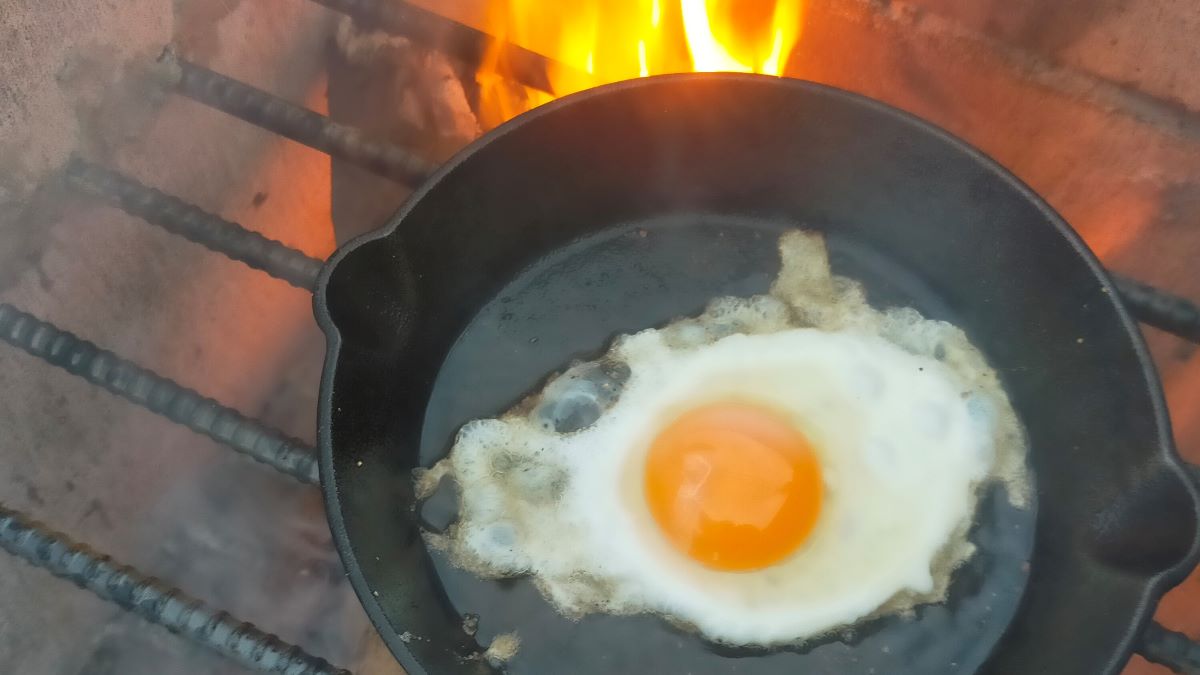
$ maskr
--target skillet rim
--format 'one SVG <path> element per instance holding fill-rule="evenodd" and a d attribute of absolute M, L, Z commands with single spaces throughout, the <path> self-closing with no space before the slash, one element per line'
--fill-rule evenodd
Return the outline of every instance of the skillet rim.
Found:
<path fill-rule="evenodd" d="M 1200 523 L 1200 489 L 1177 450 L 1159 375 L 1139 326 L 1119 298 L 1113 279 L 1078 233 L 1033 189 L 997 161 L 964 140 L 918 116 L 862 94 L 804 79 L 740 73 L 678 73 L 652 76 L 602 85 L 559 98 L 526 112 L 485 133 L 454 154 L 412 192 L 385 225 L 347 241 L 327 259 L 317 279 L 313 299 L 314 317 L 328 341 L 318 396 L 317 428 L 320 482 L 326 514 L 335 546 L 357 597 L 388 648 L 408 674 L 424 675 L 429 672 L 417 661 L 390 622 L 357 561 L 348 535 L 334 468 L 332 431 L 333 386 L 342 345 L 342 337 L 329 311 L 327 289 L 341 262 L 355 250 L 394 235 L 416 204 L 457 167 L 495 140 L 573 103 L 619 91 L 669 83 L 711 79 L 792 87 L 814 94 L 837 99 L 892 118 L 954 147 L 1030 201 L 1079 257 L 1100 284 L 1134 350 L 1148 391 L 1157 433 L 1158 456 L 1166 468 L 1173 472 L 1187 493 L 1194 514 Z M 1194 535 L 1188 552 L 1174 565 L 1149 578 L 1122 640 L 1113 647 L 1106 673 L 1115 673 L 1132 655 L 1162 596 L 1186 577 L 1200 563 L 1200 529 Z"/>

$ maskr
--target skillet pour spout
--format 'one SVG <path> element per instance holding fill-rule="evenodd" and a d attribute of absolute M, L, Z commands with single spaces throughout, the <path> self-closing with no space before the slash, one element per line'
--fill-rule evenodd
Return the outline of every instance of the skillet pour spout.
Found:
<path fill-rule="evenodd" d="M 879 673 L 1117 674 L 1139 644 L 1153 658 L 1170 659 L 1170 639 L 1140 640 L 1163 593 L 1189 573 L 1200 555 L 1198 489 L 1174 448 L 1160 384 L 1137 326 L 1121 304 L 1112 280 L 1080 238 L 1041 198 L 990 158 L 944 131 L 877 101 L 810 82 L 753 75 L 694 74 L 645 78 L 584 91 L 527 112 L 470 145 L 430 178 L 383 229 L 352 241 L 333 255 L 319 279 L 314 312 L 329 341 L 319 403 L 321 475 L 331 530 L 353 585 L 388 647 L 412 675 L 499 672 L 478 655 L 492 637 L 514 629 L 524 639 L 507 673 L 706 673 L 863 672 L 870 661 Z M 777 236 L 798 226 L 825 234 L 835 272 L 861 280 L 876 306 L 908 306 L 963 328 L 997 371 L 1026 431 L 1037 502 L 1020 534 L 1016 566 L 991 566 L 986 555 L 945 602 L 916 612 L 922 632 L 889 624 L 852 642 L 835 637 L 807 648 L 751 654 L 725 653 L 653 617 L 590 616 L 576 623 L 559 617 L 528 580 L 484 581 L 456 569 L 425 548 L 412 487 L 412 472 L 445 456 L 457 428 L 470 419 L 497 415 L 577 357 L 600 354 L 612 337 L 698 313 L 712 297 L 762 293 L 778 270 Z M 972 589 L 997 581 L 993 568 L 1009 575 L 986 612 L 966 614 Z M 479 615 L 478 634 L 462 630 L 466 613 Z"/>
<path fill-rule="evenodd" d="M 1097 559 L 1121 570 L 1136 574 L 1161 575 L 1175 581 L 1191 571 L 1193 553 L 1198 540 L 1197 491 L 1194 473 L 1198 469 L 1182 470 L 1177 467 L 1159 467 L 1148 475 L 1137 478 L 1126 492 L 1098 513 L 1092 523 L 1092 541 Z"/>

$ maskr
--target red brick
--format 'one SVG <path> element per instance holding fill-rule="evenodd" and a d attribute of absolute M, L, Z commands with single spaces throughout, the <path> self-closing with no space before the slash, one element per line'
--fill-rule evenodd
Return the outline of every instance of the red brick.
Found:
<path fill-rule="evenodd" d="M 1200 6 L 1191 0 L 974 0 L 905 0 L 911 4 L 953 19 L 972 29 L 1009 44 L 1022 47 L 1053 61 L 1123 84 L 1154 97 L 1179 103 L 1195 111 L 1200 111 L 1200 80 L 1194 76 L 1200 65 Z"/>

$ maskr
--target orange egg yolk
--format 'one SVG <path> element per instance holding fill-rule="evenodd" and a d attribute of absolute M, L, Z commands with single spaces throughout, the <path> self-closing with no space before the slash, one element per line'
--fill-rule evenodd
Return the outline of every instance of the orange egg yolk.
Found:
<path fill-rule="evenodd" d="M 819 462 L 808 439 L 786 418 L 766 408 L 739 402 L 721 402 L 699 407 L 684 413 L 656 436 L 646 457 L 644 491 L 651 514 L 663 532 L 676 548 L 706 567 L 729 571 L 746 571 L 770 566 L 794 552 L 809 536 L 821 511 L 822 483 Z"/>

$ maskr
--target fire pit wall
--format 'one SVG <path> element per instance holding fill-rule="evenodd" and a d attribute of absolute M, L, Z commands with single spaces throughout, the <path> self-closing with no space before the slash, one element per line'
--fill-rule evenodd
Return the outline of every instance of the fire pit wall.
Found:
<path fill-rule="evenodd" d="M 134 0 L 108 4 L 60 0 L 6 9 L 0 19 L 0 265 L 0 301 L 12 303 L 311 443 L 322 347 L 305 293 L 67 190 L 56 176 L 72 152 L 124 172 L 316 257 L 326 257 L 337 242 L 378 225 L 409 190 L 165 91 L 155 59 L 168 43 L 190 60 L 442 159 L 478 132 L 470 111 L 471 75 L 463 65 L 402 43 L 391 43 L 387 59 L 362 58 L 363 44 L 339 16 L 315 4 L 290 1 Z M 1200 243 L 1200 42 L 1200 8 L 1185 0 L 906 0 L 811 0 L 787 73 L 877 97 L 946 127 L 995 157 L 1048 199 L 1080 232 L 1111 269 L 1200 300 L 1200 276 L 1188 273 Z M 369 673 L 398 672 L 352 597 L 331 547 L 317 493 L 14 349 L 0 349 L 0 427 L 5 430 L 0 500 L 335 662 Z M 16 673 L 225 673 L 234 667 L 12 557 L 0 557 L 0 662 Z M 1200 463 L 1200 362 L 1187 342 L 1146 328 L 1167 391 L 1181 453 Z M 1193 577 L 1169 595 L 1157 616 L 1166 626 L 1200 638 L 1200 588 Z M 478 2 L 459 0 L 448 9 L 461 17 L 482 16 Z M 1126 673 L 1165 673 L 1136 657 Z"/>

